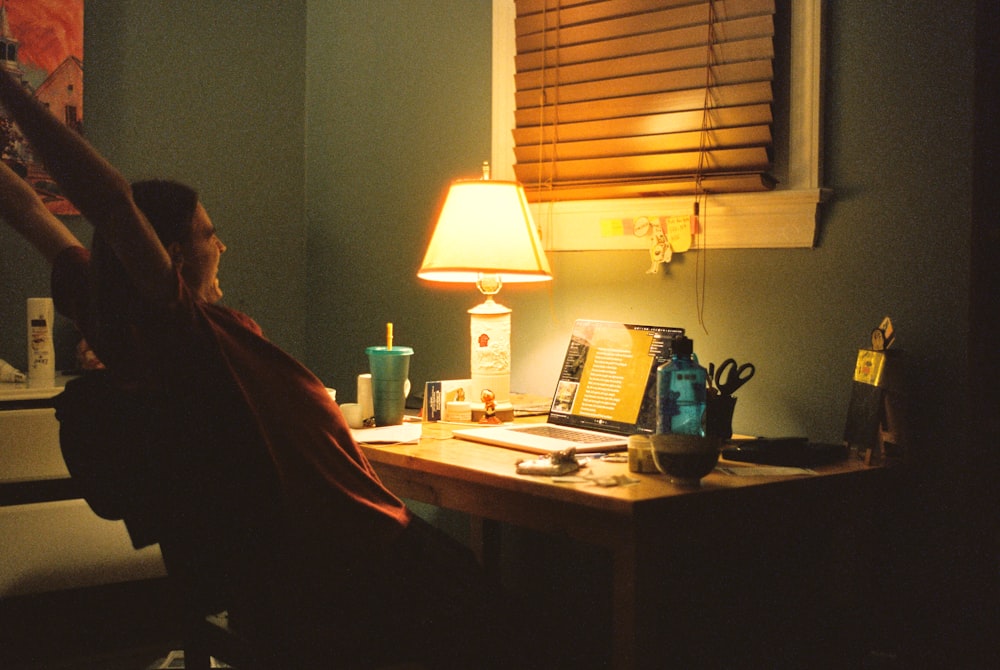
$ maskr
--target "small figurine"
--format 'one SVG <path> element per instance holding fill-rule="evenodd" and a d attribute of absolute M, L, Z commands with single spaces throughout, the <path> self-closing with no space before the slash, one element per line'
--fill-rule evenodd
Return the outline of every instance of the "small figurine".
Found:
<path fill-rule="evenodd" d="M 484 413 L 479 422 L 482 424 L 498 424 L 503 423 L 496 415 L 495 393 L 489 389 L 484 389 L 481 393 L 481 399 L 484 405 Z"/>

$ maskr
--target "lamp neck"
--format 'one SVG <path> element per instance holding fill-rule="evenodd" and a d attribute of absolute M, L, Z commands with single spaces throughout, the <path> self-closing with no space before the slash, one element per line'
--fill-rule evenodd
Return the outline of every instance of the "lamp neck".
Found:
<path fill-rule="evenodd" d="M 479 273 L 476 284 L 479 291 L 491 301 L 495 295 L 499 292 L 502 287 L 502 281 L 500 275 L 495 273 Z"/>

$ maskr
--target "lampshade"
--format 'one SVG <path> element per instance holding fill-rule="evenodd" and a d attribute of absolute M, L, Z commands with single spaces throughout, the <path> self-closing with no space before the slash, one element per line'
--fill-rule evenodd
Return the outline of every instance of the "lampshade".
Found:
<path fill-rule="evenodd" d="M 530 212 L 524 190 L 517 182 L 485 179 L 455 181 L 450 187 L 418 274 L 423 279 L 442 282 L 475 283 L 484 274 L 497 274 L 503 283 L 547 281 L 553 277 Z"/>

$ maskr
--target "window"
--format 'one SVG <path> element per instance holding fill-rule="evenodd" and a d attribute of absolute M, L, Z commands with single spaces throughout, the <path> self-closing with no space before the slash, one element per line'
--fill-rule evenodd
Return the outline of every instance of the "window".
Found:
<path fill-rule="evenodd" d="M 714 194 L 704 199 L 701 213 L 705 234 L 701 242 L 707 248 L 740 247 L 808 247 L 814 244 L 817 209 L 827 191 L 821 188 L 820 163 L 820 45 L 821 0 L 793 0 L 779 3 L 779 11 L 788 26 L 787 93 L 788 116 L 775 115 L 775 139 L 786 150 L 778 186 L 770 192 Z M 625 233 L 614 222 L 646 216 L 671 216 L 691 213 L 694 196 L 635 197 L 543 202 L 531 206 L 548 250 L 615 249 L 645 248 L 649 241 Z M 515 102 L 514 67 L 515 46 L 514 27 L 514 0 L 493 0 L 493 175 L 497 178 L 516 179 L 513 135 Z"/>

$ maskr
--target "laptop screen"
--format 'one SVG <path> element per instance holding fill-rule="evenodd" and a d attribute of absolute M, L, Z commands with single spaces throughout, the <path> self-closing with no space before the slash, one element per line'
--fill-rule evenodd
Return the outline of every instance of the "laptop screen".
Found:
<path fill-rule="evenodd" d="M 550 410 L 549 421 L 553 423 L 625 435 L 654 432 L 656 421 L 656 374 L 658 366 L 669 360 L 672 339 L 685 333 L 683 328 L 639 325 L 578 319 L 574 327 Z"/>

